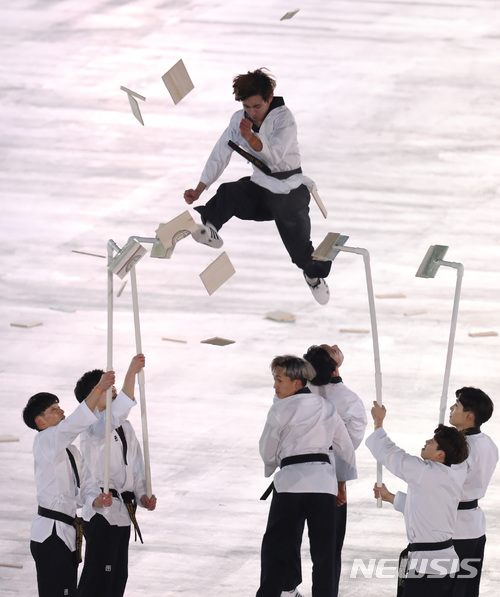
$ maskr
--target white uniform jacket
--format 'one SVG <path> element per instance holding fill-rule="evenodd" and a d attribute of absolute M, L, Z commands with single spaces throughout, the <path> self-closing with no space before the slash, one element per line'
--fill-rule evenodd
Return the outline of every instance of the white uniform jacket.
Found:
<path fill-rule="evenodd" d="M 112 404 L 112 430 L 110 452 L 110 487 L 116 490 L 120 494 L 126 491 L 133 491 L 139 505 L 140 499 L 146 492 L 144 463 L 140 446 L 132 426 L 130 422 L 126 420 L 130 410 L 137 403 L 121 391 Z M 101 487 L 104 485 L 105 435 L 106 411 L 101 411 L 98 415 L 98 420 L 81 435 L 80 440 L 81 451 L 87 465 L 92 471 Z M 93 508 L 91 504 L 85 504 L 82 513 L 84 520 L 89 521 L 96 512 L 105 517 L 110 525 L 129 526 L 131 521 L 126 507 L 122 499 L 114 497 L 112 505 L 108 508 Z M 116 430 L 121 425 L 127 442 L 127 466 L 124 460 L 123 444 Z"/>
<path fill-rule="evenodd" d="M 451 539 L 455 525 L 458 504 L 460 499 L 462 485 L 465 479 L 467 468 L 465 463 L 449 466 L 408 454 L 392 442 L 383 428 L 378 428 L 366 439 L 366 444 L 374 457 L 396 476 L 404 480 L 408 485 L 408 494 L 398 493 L 398 499 L 394 501 L 394 507 L 398 510 L 403 511 L 408 541 L 412 543 L 437 543 Z M 409 569 L 416 569 L 418 573 L 437 574 L 452 573 L 458 570 L 458 558 L 453 546 L 442 550 L 409 552 Z"/>
<path fill-rule="evenodd" d="M 76 437 L 94 422 L 96 418 L 84 401 L 73 413 L 55 425 L 37 433 L 33 442 L 34 470 L 38 505 L 75 517 L 77 508 L 84 504 L 91 504 L 101 491 L 94 478 L 84 463 L 80 453 L 71 443 Z M 76 532 L 73 526 L 41 516 L 37 514 L 31 524 L 31 540 L 42 544 L 51 534 L 55 523 L 57 536 L 58 535 L 72 552 L 76 549 Z M 80 490 L 78 489 L 74 472 L 66 450 L 68 447 L 75 459 L 80 481 Z"/>
<path fill-rule="evenodd" d="M 212 150 L 201 176 L 199 180 L 209 187 L 220 177 L 227 166 L 234 152 L 227 144 L 231 140 L 266 164 L 274 172 L 285 172 L 301 167 L 301 162 L 297 134 L 297 127 L 292 113 L 284 104 L 283 98 L 275 97 L 271 103 L 270 109 L 257 132 L 254 131 L 262 143 L 263 149 L 259 152 L 255 151 L 244 139 L 241 135 L 239 126 L 241 121 L 245 116 L 245 110 L 240 110 L 233 114 L 228 127 L 223 133 Z M 301 173 L 295 174 L 283 180 L 279 180 L 265 174 L 254 165 L 251 180 L 258 185 L 278 194 L 286 194 L 300 186 L 305 181 Z M 236 157 L 243 160 L 241 156 Z"/>
<path fill-rule="evenodd" d="M 332 401 L 336 409 L 343 421 L 349 434 L 355 450 L 359 447 L 364 437 L 365 431 L 367 424 L 367 419 L 365 407 L 358 395 L 345 386 L 341 377 L 336 377 L 328 384 L 321 386 L 315 386 L 309 383 L 308 386 L 312 391 Z"/>
<path fill-rule="evenodd" d="M 467 475 L 462 490 L 460 501 L 465 502 L 483 498 L 498 461 L 498 449 L 492 439 L 487 435 L 474 428 L 479 432 L 466 433 L 470 449 L 469 457 L 466 461 L 467 465 Z M 486 521 L 482 510 L 479 506 L 469 510 L 458 510 L 455 529 L 453 539 L 470 539 L 482 537 L 486 532 Z"/>
<path fill-rule="evenodd" d="M 337 496 L 338 482 L 356 479 L 354 452 L 351 440 L 340 417 L 331 403 L 304 388 L 297 393 L 274 403 L 269 411 L 266 423 L 259 444 L 260 454 L 265 466 L 265 477 L 271 476 L 284 458 L 289 456 L 320 453 L 330 455 L 331 463 L 319 462 L 311 462 L 289 465 L 278 471 L 274 478 L 274 485 L 277 492 L 306 493 L 329 493 Z M 331 458 L 330 447 L 334 448 L 335 458 Z"/>

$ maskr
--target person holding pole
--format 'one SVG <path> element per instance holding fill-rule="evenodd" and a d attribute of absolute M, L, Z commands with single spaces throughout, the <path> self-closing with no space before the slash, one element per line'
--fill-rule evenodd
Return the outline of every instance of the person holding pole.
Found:
<path fill-rule="evenodd" d="M 133 397 L 136 377 L 145 365 L 145 356 L 139 353 L 132 360 L 128 369 L 121 392 L 117 395 L 113 387 L 112 422 L 112 434 L 110 446 L 110 491 L 113 497 L 111 508 L 103 513 L 89 507 L 84 507 L 83 514 L 86 542 L 85 558 L 84 565 L 78 586 L 78 597 L 91 597 L 96 594 L 102 597 L 119 597 L 124 594 L 128 576 L 128 555 L 131 521 L 142 543 L 142 538 L 135 515 L 137 504 L 149 510 L 154 510 L 156 506 L 156 497 L 147 495 L 143 460 L 140 446 L 131 423 L 126 419 L 130 410 L 136 403 Z M 99 405 L 98 420 L 81 435 L 81 451 L 86 462 L 101 485 L 104 477 L 104 460 L 106 415 L 105 406 Z M 101 369 L 86 372 L 77 383 L 75 389 L 75 395 L 79 402 L 101 373 Z"/>
<path fill-rule="evenodd" d="M 100 376 L 90 388 L 80 406 L 67 418 L 60 406 L 58 397 L 51 393 L 41 392 L 31 397 L 23 411 L 23 419 L 27 426 L 38 431 L 33 444 L 35 479 L 37 491 L 38 512 L 31 525 L 31 551 L 36 566 L 39 597 L 50 597 L 66 595 L 72 597 L 76 596 L 78 564 L 81 560 L 81 547 L 82 531 L 81 520 L 76 515 L 76 509 L 84 503 L 99 513 L 111 505 L 111 494 L 100 493 L 99 486 L 85 464 L 79 451 L 72 443 L 77 436 L 96 421 L 94 410 L 104 403 L 106 390 L 114 384 L 114 372 L 110 371 Z"/>
<path fill-rule="evenodd" d="M 383 427 L 387 409 L 375 401 L 371 411 L 375 429 L 365 442 L 374 457 L 396 476 L 408 483 L 408 493 L 391 494 L 384 483 L 381 488 L 375 484 L 374 491 L 375 498 L 393 503 L 395 509 L 403 512 L 409 544 L 407 550 L 403 551 L 400 558 L 401 562 L 408 558 L 404 575 L 400 566 L 398 582 L 398 597 L 444 597 L 450 595 L 454 574 L 459 570 L 459 561 L 452 540 L 463 483 L 466 477 L 467 467 L 465 463 L 469 450 L 465 435 L 454 428 L 440 424 L 435 430 L 432 438 L 426 441 L 419 457 L 410 455 L 393 443 L 387 435 Z"/>
<path fill-rule="evenodd" d="M 282 98 L 274 95 L 276 80 L 264 68 L 233 77 L 233 91 L 236 101 L 242 102 L 242 109 L 233 114 L 227 127 L 211 152 L 196 188 L 187 189 L 184 194 L 185 201 L 190 205 L 221 176 L 235 151 L 240 153 L 242 148 L 253 167 L 253 174 L 238 181 L 222 184 L 206 205 L 195 208 L 201 215 L 202 225 L 192 236 L 196 241 L 218 249 L 224 243 L 217 232 L 233 216 L 243 220 L 264 221 L 275 221 L 277 229 L 293 263 L 302 270 L 306 281 L 316 301 L 323 305 L 329 301 L 329 290 L 324 278 L 328 276 L 332 261 L 315 261 L 312 257 L 314 249 L 310 238 L 311 226 L 309 215 L 310 194 L 305 182 L 312 187 L 313 182 L 303 177 L 295 119 Z"/>
<path fill-rule="evenodd" d="M 278 466 L 281 470 L 274 477 L 273 492 L 268 521 L 261 548 L 261 579 L 257 597 L 279 597 L 283 592 L 291 596 L 300 597 L 295 584 L 287 586 L 288 568 L 300 551 L 304 524 L 307 520 L 313 571 L 313 597 L 330 597 L 333 593 L 335 582 L 336 543 L 335 538 L 335 499 L 338 489 L 338 482 L 354 478 L 354 450 L 344 425 L 333 405 L 308 389 L 305 384 L 315 376 L 314 368 L 303 359 L 292 355 L 274 357 L 271 364 L 277 400 L 270 409 L 259 444 L 260 453 L 265 466 L 265 476 L 270 477 Z M 332 447 L 335 454 L 332 458 Z"/>
<path fill-rule="evenodd" d="M 478 597 L 486 537 L 486 524 L 484 514 L 477 501 L 484 496 L 498 461 L 498 448 L 490 437 L 481 431 L 481 426 L 491 418 L 494 407 L 491 398 L 482 390 L 472 387 L 464 387 L 455 391 L 456 401 L 450 408 L 449 422 L 467 436 L 470 451 L 467 461 L 467 475 L 462 489 L 453 538 L 454 547 L 460 559 L 461 568 L 453 584 L 453 597 Z"/>

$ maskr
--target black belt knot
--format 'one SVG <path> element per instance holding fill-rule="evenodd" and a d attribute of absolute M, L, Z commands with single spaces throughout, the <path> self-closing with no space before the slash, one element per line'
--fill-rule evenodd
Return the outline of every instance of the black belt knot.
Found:
<path fill-rule="evenodd" d="M 77 564 L 82 563 L 81 551 L 84 533 L 83 524 L 83 519 L 77 516 L 73 517 L 64 513 L 45 508 L 39 505 L 38 508 L 38 515 L 50 519 L 62 522 L 74 527 L 76 531 L 76 558 Z"/>
<path fill-rule="evenodd" d="M 137 508 L 137 504 L 134 492 L 126 491 L 120 494 L 113 488 L 109 488 L 109 492 L 111 493 L 114 498 L 121 499 L 125 505 L 127 509 L 129 516 L 134 527 L 135 533 L 135 540 L 137 540 L 138 535 L 142 544 L 143 542 L 142 535 L 135 515 Z M 100 491 L 104 492 L 103 487 Z"/>

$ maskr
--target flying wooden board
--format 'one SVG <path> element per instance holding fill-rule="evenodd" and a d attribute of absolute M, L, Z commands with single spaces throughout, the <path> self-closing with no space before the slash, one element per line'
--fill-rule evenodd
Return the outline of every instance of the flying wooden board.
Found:
<path fill-rule="evenodd" d="M 181 58 L 173 67 L 162 76 L 162 79 L 174 102 L 174 104 L 178 104 L 194 87 L 194 85 Z"/>
<path fill-rule="evenodd" d="M 120 89 L 126 92 L 128 97 L 132 112 L 136 119 L 144 126 L 144 123 L 140 109 L 137 99 L 144 101 L 146 101 L 145 97 L 121 85 Z"/>
<path fill-rule="evenodd" d="M 200 277 L 209 295 L 211 295 L 231 277 L 235 274 L 235 269 L 225 251 L 220 256 L 205 269 L 200 275 Z"/>

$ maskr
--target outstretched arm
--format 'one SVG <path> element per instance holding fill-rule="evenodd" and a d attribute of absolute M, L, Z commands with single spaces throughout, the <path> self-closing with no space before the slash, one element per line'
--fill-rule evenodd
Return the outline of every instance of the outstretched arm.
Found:
<path fill-rule="evenodd" d="M 132 358 L 129 368 L 125 377 L 123 385 L 122 390 L 130 399 L 133 399 L 134 395 L 135 382 L 136 376 L 141 370 L 145 365 L 145 356 L 142 354 L 138 354 Z"/>

